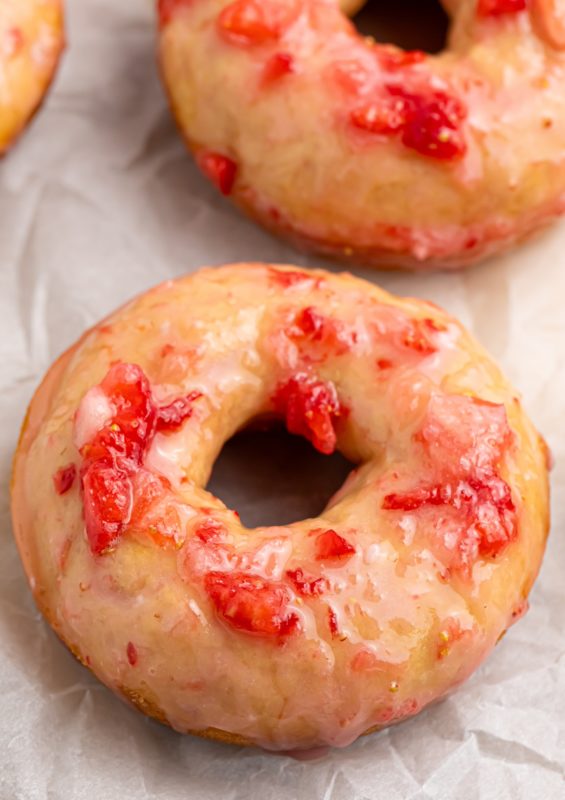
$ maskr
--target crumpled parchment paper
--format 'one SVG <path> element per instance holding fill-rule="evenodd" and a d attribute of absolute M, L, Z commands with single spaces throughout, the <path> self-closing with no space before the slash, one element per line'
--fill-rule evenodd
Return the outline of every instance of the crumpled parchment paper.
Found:
<path fill-rule="evenodd" d="M 176 734 L 123 705 L 68 654 L 35 610 L 12 538 L 8 507 L 10 461 L 26 406 L 40 378 L 56 356 L 94 322 L 138 291 L 202 265 L 249 259 L 318 264 L 268 236 L 240 216 L 198 175 L 172 124 L 154 64 L 154 26 L 151 0 L 68 0 L 69 47 L 54 90 L 30 131 L 0 166 L 0 800 L 145 800 L 149 798 L 204 800 L 362 800 L 555 800 L 565 798 L 565 311 L 565 223 L 558 226 L 516 252 L 461 274 L 419 276 L 358 271 L 394 292 L 431 298 L 459 316 L 491 351 L 524 395 L 525 404 L 554 451 L 553 524 L 546 560 L 533 594 L 531 612 L 508 633 L 484 667 L 452 697 L 411 721 L 309 762 L 211 743 Z"/>

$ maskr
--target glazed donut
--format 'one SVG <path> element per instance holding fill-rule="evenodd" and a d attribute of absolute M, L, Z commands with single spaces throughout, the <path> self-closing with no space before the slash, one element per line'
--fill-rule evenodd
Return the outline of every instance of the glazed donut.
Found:
<path fill-rule="evenodd" d="M 525 611 L 530 588 L 540 566 L 548 525 L 546 453 L 517 396 L 482 349 L 452 317 L 425 301 L 397 298 L 354 276 L 265 265 L 241 264 L 203 271 L 147 292 L 89 332 L 53 365 L 32 401 L 15 458 L 12 503 L 15 536 L 37 604 L 63 641 L 105 684 L 144 711 L 180 731 L 281 750 L 350 743 L 361 734 L 411 716 L 461 682 L 479 665 L 509 625 Z M 215 459 L 227 439 L 252 421 L 271 416 L 326 455 L 338 449 L 358 465 L 319 517 L 283 526 L 246 529 L 236 513 L 205 489 Z"/>
<path fill-rule="evenodd" d="M 4 154 L 38 108 L 53 78 L 64 44 L 62 0 L 2 0 L 0 7 L 0 156 Z"/>
<path fill-rule="evenodd" d="M 333 0 L 160 0 L 160 64 L 175 118 L 202 171 L 227 195 L 264 226 L 294 240 L 299 246 L 342 259 L 389 267 L 462 266 L 508 247 L 565 210 L 565 0 L 444 0 L 452 19 L 448 49 L 436 56 L 379 44 L 358 34 Z"/>

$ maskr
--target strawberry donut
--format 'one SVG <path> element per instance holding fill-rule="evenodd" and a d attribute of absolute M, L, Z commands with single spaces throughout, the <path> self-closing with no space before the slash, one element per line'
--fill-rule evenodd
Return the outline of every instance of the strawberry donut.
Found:
<path fill-rule="evenodd" d="M 508 247 L 565 210 L 565 0 L 444 0 L 452 19 L 448 49 L 436 56 L 380 44 L 361 36 L 333 0 L 159 0 L 160 66 L 175 118 L 202 171 L 254 219 L 304 247 L 333 257 L 380 266 L 418 268 L 462 266 Z"/>
<path fill-rule="evenodd" d="M 62 0 L 1 0 L 0 5 L 0 156 L 4 154 L 38 108 L 53 78 L 64 44 Z"/>
<path fill-rule="evenodd" d="M 527 607 L 527 597 L 540 565 L 548 526 L 546 448 L 499 369 L 456 320 L 426 301 L 397 298 L 354 276 L 255 264 L 241 264 L 203 271 L 144 293 L 87 334 L 54 364 L 32 400 L 15 458 L 11 501 L 15 535 L 36 603 L 62 640 L 99 679 L 144 712 L 184 732 L 277 750 L 346 745 L 362 734 L 410 717 L 466 679 Z M 319 517 L 288 525 L 250 529 L 205 486 L 224 441 L 257 418 L 279 420 L 326 455 L 337 449 L 358 465 Z"/>

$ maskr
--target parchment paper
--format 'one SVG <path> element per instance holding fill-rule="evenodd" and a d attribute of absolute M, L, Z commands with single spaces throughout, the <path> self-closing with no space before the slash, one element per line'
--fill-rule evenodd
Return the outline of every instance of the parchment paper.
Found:
<path fill-rule="evenodd" d="M 532 611 L 507 634 L 485 666 L 455 695 L 409 722 L 308 763 L 182 737 L 130 710 L 91 677 L 64 649 L 34 609 L 12 538 L 8 512 L 9 464 L 25 408 L 39 380 L 54 358 L 88 326 L 136 292 L 202 265 L 242 259 L 279 260 L 314 266 L 322 261 L 303 257 L 245 221 L 200 178 L 173 128 L 155 68 L 151 0 L 69 0 L 69 47 L 53 93 L 30 131 L 0 167 L 0 800 L 143 800 L 147 798 L 231 800 L 396 800 L 533 800 L 565 799 L 565 278 L 565 223 L 518 251 L 462 274 L 419 276 L 358 272 L 396 292 L 431 298 L 459 316 L 489 348 L 524 395 L 525 404 L 552 447 L 556 462 L 553 474 L 553 526 L 545 564 L 532 596 Z"/>

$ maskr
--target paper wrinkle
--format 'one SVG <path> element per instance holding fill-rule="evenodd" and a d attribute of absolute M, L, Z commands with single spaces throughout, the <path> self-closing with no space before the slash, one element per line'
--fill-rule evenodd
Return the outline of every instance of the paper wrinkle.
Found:
<path fill-rule="evenodd" d="M 565 628 L 563 624 L 565 552 L 565 320 L 562 307 L 565 294 L 565 225 L 560 224 L 518 250 L 462 274 L 405 275 L 360 269 L 355 272 L 397 293 L 431 299 L 462 319 L 497 359 L 524 397 L 524 402 L 553 450 L 553 525 L 546 559 L 526 617 L 510 630 L 481 670 L 454 694 L 411 721 L 306 762 L 177 735 L 125 706 L 73 659 L 35 610 L 12 538 L 8 512 L 9 466 L 26 405 L 49 364 L 89 326 L 140 291 L 200 266 L 238 260 L 260 260 L 329 266 L 299 253 L 248 222 L 206 183 L 185 151 L 170 116 L 156 70 L 152 0 L 118 4 L 111 0 L 68 0 L 68 49 L 54 90 L 29 132 L 0 165 L 0 618 L 0 800 L 154 800 L 249 800 L 505 800 L 562 800 L 565 796 Z M 261 514 L 276 517 L 280 503 L 293 500 L 285 487 L 267 490 Z M 246 506 L 225 469 L 219 479 L 232 506 Z"/>

